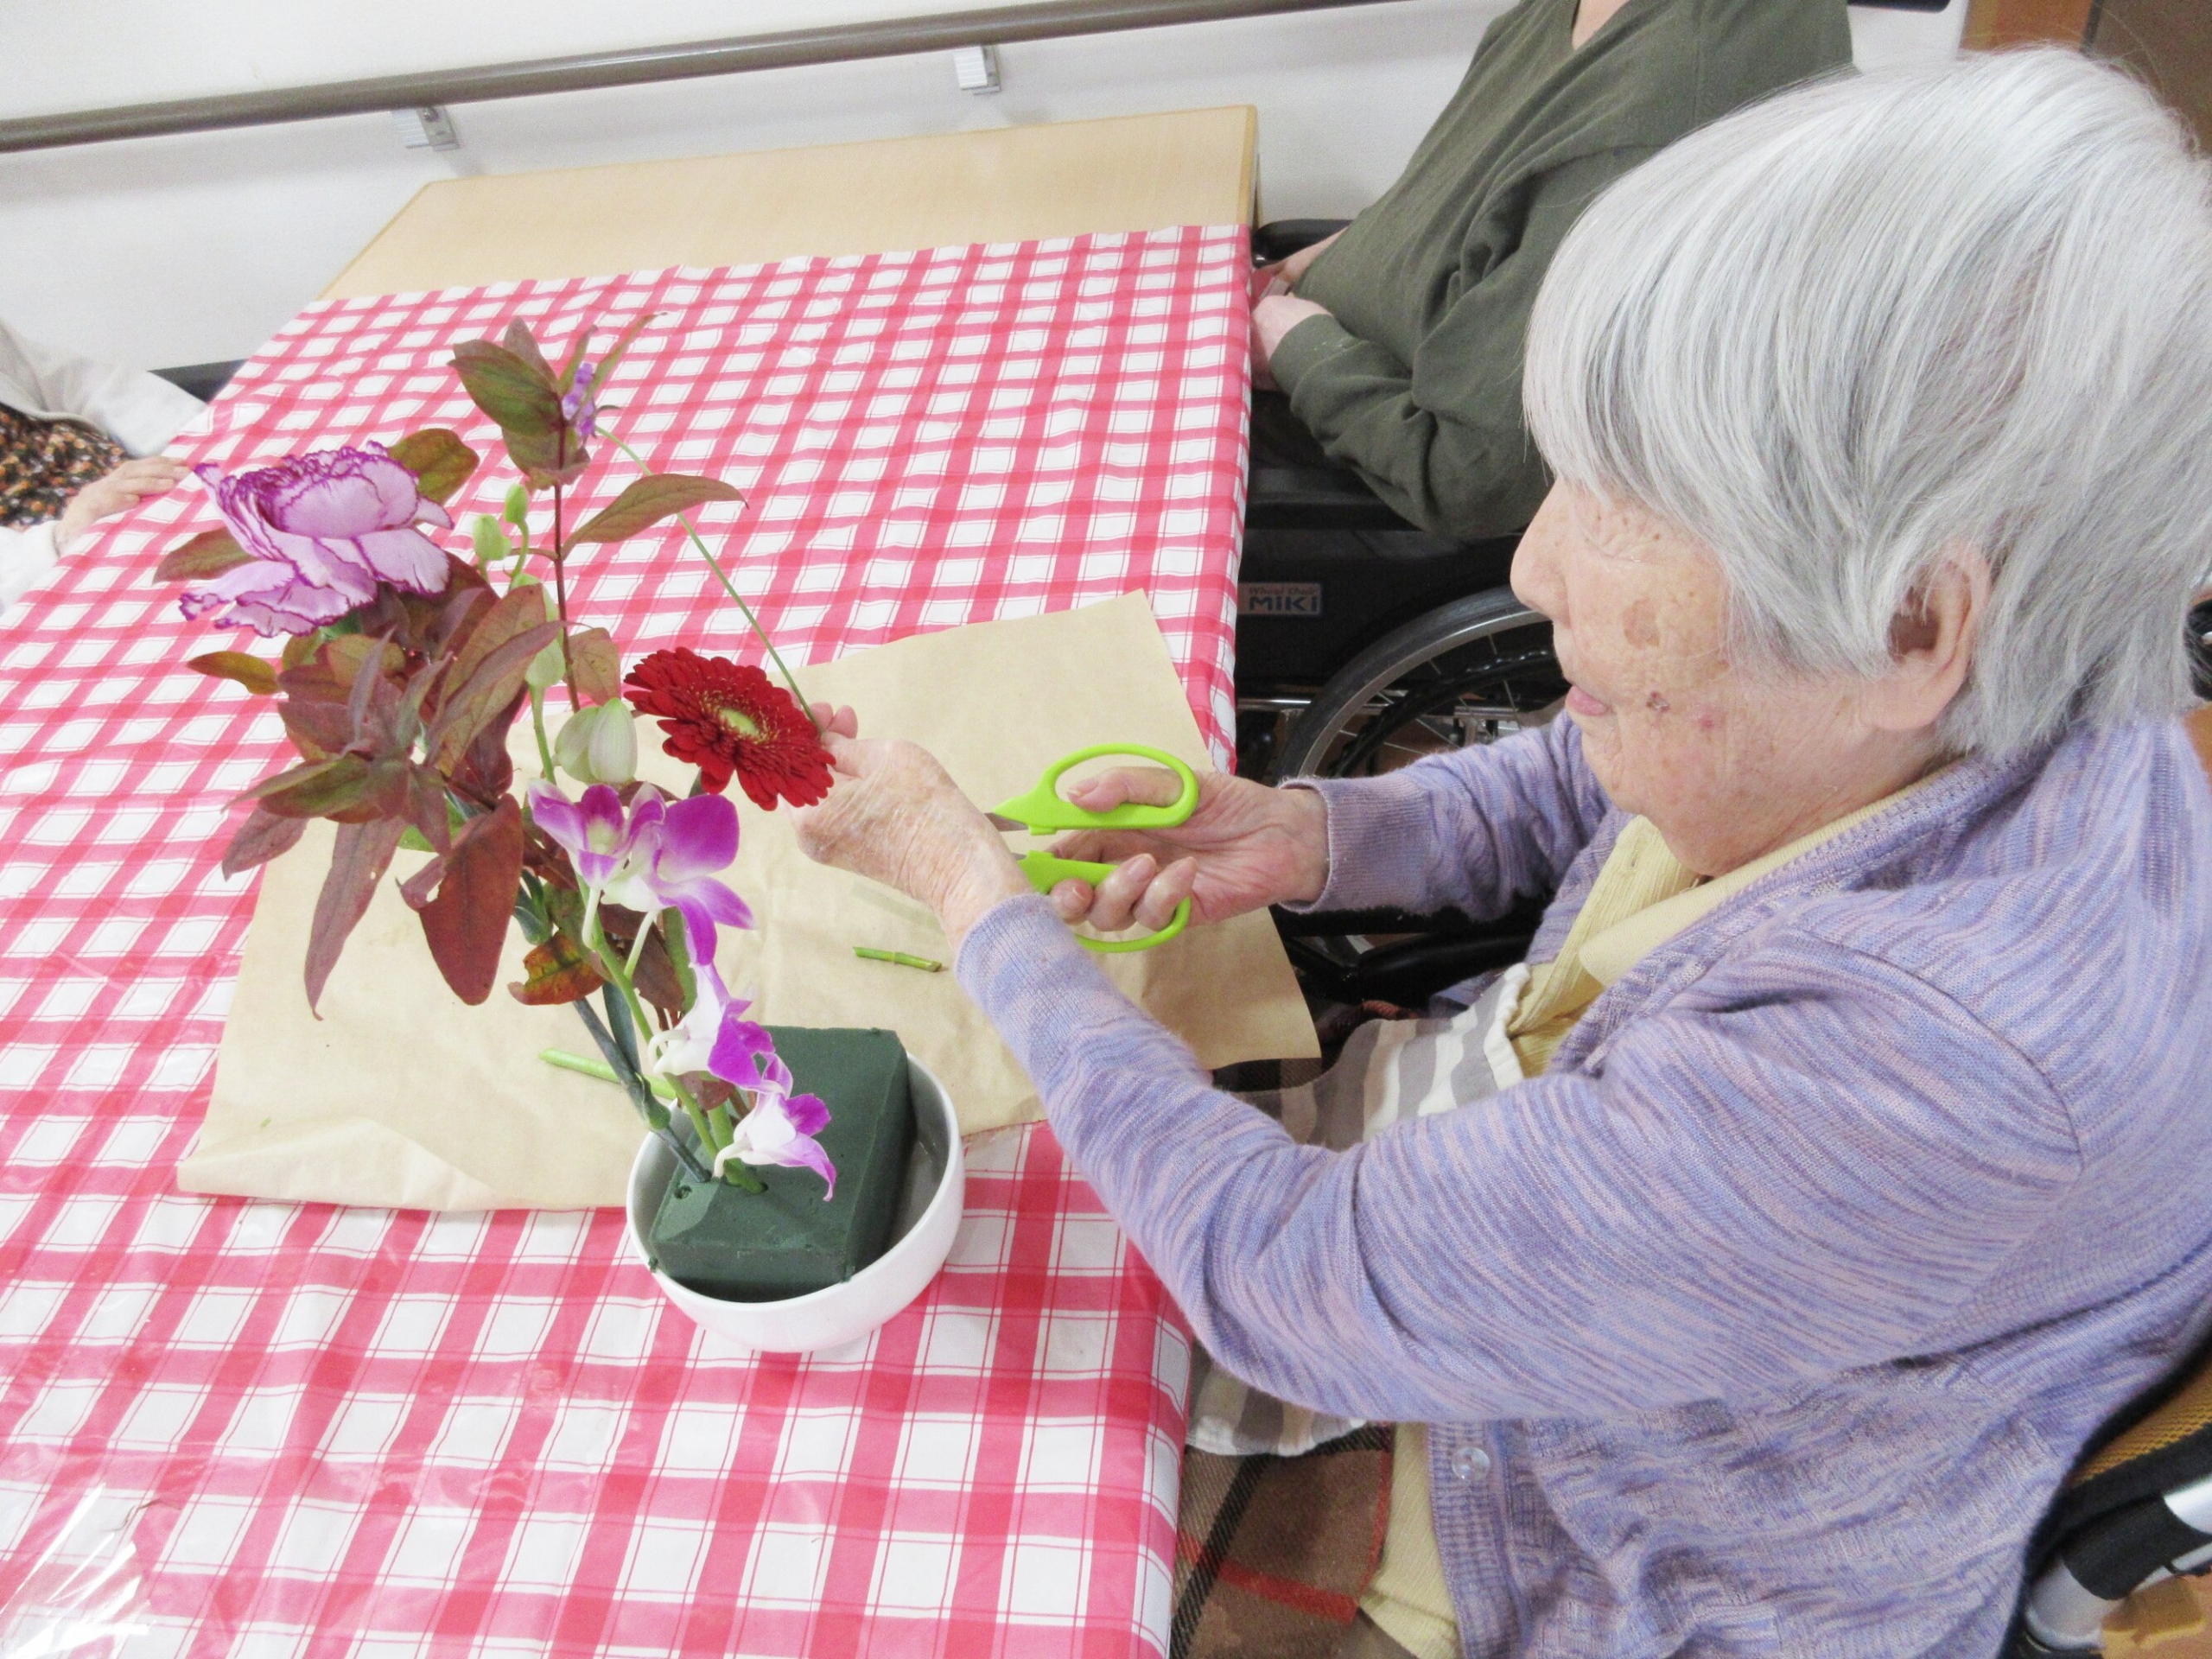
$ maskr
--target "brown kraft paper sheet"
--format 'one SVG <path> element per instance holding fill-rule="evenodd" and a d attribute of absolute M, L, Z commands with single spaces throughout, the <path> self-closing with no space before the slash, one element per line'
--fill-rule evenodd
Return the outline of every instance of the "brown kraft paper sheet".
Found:
<path fill-rule="evenodd" d="M 329 855 L 331 827 L 319 823 L 262 877 L 205 1126 L 177 1177 L 185 1192 L 437 1210 L 619 1205 L 643 1127 L 620 1089 L 543 1065 L 540 1050 L 594 1051 L 573 1009 L 524 1007 L 499 988 L 484 1006 L 467 1007 L 443 984 L 396 885 L 420 860 L 403 853 L 328 982 L 320 1022 L 308 1013 L 301 979 L 310 915 Z M 809 699 L 852 704 L 865 735 L 909 737 L 936 753 L 969 797 L 985 808 L 1028 786 L 1059 755 L 1098 742 L 1143 742 L 1205 767 L 1203 741 L 1145 599 L 1132 594 L 1086 608 L 925 634 L 798 671 Z M 717 963 L 734 994 L 755 997 L 754 1016 L 781 1024 L 890 1027 L 946 1086 L 969 1134 L 1033 1119 L 1040 1109 L 1029 1079 L 952 976 L 944 934 L 925 909 L 888 888 L 814 864 L 798 851 L 787 809 L 762 813 L 733 788 L 742 824 L 740 860 L 727 878 L 757 912 L 756 931 L 724 931 Z M 1316 1054 L 1313 1029 L 1271 922 L 1261 912 L 1187 933 L 1158 950 L 1099 958 L 1116 984 L 1190 1043 L 1205 1065 Z M 690 774 L 654 749 L 655 725 L 639 721 L 644 775 L 680 793 Z M 853 946 L 871 945 L 948 963 L 943 974 L 855 959 Z M 518 766 L 534 774 L 536 752 L 524 720 L 515 734 Z M 500 983 L 521 978 L 522 939 L 512 933 Z"/>

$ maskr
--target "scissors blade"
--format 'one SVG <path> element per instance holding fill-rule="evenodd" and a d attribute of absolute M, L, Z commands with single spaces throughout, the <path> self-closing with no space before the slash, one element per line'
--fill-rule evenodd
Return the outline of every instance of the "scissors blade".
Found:
<path fill-rule="evenodd" d="M 1026 823 L 995 812 L 986 813 L 988 822 L 996 829 L 1001 831 L 1026 830 L 1028 827 Z"/>

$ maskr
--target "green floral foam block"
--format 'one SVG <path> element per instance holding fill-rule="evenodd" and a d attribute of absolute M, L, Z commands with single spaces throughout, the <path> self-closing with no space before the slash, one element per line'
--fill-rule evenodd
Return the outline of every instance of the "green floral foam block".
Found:
<path fill-rule="evenodd" d="M 874 1029 L 820 1029 L 770 1027 L 776 1051 L 793 1071 L 797 1092 L 817 1095 L 830 1108 L 830 1122 L 817 1137 L 838 1172 L 834 1197 L 825 1201 L 823 1179 L 808 1169 L 779 1166 L 747 1166 L 766 1189 L 757 1194 L 725 1183 L 702 1184 L 679 1168 L 664 1193 L 648 1241 L 656 1268 L 688 1287 L 724 1300 L 754 1301 L 796 1297 L 844 1281 L 887 1249 L 906 1190 L 907 1163 L 915 1136 L 906 1053 L 895 1033 Z"/>

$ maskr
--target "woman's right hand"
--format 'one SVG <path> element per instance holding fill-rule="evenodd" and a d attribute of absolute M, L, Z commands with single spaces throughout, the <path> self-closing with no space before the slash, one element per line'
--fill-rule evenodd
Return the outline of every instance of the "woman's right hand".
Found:
<path fill-rule="evenodd" d="M 1119 866 L 1095 888 L 1077 880 L 1059 883 L 1051 896 L 1064 918 L 1112 933 L 1136 923 L 1156 929 L 1165 925 L 1184 897 L 1192 899 L 1193 921 L 1205 925 L 1280 902 L 1307 902 L 1318 897 L 1327 881 L 1329 859 L 1325 802 L 1313 791 L 1275 789 L 1215 772 L 1201 777 L 1196 810 L 1185 823 L 1158 830 L 1084 831 L 1061 837 L 1052 850 L 1062 856 Z M 1077 783 L 1065 792 L 1071 804 L 1102 812 L 1131 801 L 1165 806 L 1178 798 L 1180 780 L 1165 769 L 1134 768 L 1110 771 Z"/>

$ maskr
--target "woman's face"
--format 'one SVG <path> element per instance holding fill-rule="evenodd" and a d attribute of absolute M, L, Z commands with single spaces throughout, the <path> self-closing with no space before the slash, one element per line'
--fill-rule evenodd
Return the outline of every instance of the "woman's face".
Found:
<path fill-rule="evenodd" d="M 1691 536 L 1640 507 L 1611 504 L 1560 484 L 1551 491 L 1518 547 L 1511 584 L 1522 601 L 1551 618 L 1560 663 L 1573 687 L 1566 709 L 1581 729 L 1587 761 L 1617 805 L 1650 818 L 1677 856 L 1700 874 L 1721 874 L 1889 791 L 1901 762 L 1897 733 L 1873 729 L 1860 718 L 1861 681 L 1746 671 L 1729 654 L 1726 584 L 1713 556 Z"/>

